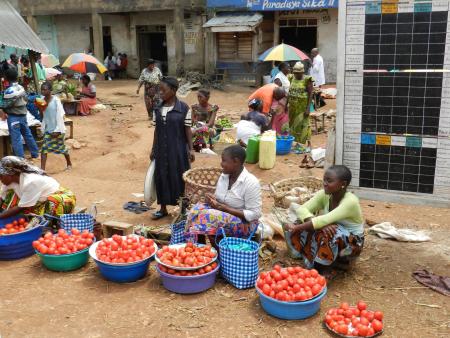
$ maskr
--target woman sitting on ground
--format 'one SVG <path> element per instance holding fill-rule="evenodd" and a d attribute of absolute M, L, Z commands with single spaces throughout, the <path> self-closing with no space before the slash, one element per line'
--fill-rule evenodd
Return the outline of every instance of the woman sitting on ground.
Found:
<path fill-rule="evenodd" d="M 29 164 L 24 160 L 14 156 L 7 156 L 0 160 L 0 180 L 3 185 L 0 191 L 0 202 L 1 208 L 0 219 L 10 217 L 19 214 L 28 213 L 32 213 L 40 215 L 47 214 L 55 216 L 72 213 L 75 207 L 76 201 L 75 195 L 70 191 L 62 187 L 56 180 L 49 176 L 42 170 L 34 166 Z"/>
<path fill-rule="evenodd" d="M 314 267 L 331 277 L 332 271 L 325 267 L 332 267 L 335 263 L 348 263 L 348 259 L 358 256 L 362 251 L 364 240 L 363 218 L 358 198 L 352 193 L 346 190 L 352 179 L 351 171 L 345 166 L 337 165 L 331 167 L 325 172 L 323 181 L 324 189 L 320 191 L 311 199 L 296 210 L 297 215 L 301 224 L 287 225 L 287 230 L 291 233 L 285 238 L 292 255 L 303 259 L 308 268 Z"/>
<path fill-rule="evenodd" d="M 90 115 L 92 107 L 97 104 L 96 95 L 96 87 L 91 82 L 91 78 L 87 75 L 83 75 L 81 78 L 82 85 L 82 89 L 80 93 L 81 97 L 79 107 L 79 114 L 83 116 Z"/>
<path fill-rule="evenodd" d="M 210 93 L 207 89 L 199 89 L 197 93 L 198 104 L 191 105 L 193 126 L 192 130 L 193 134 L 193 146 L 196 151 L 200 151 L 202 148 L 206 148 L 208 144 L 212 149 L 212 138 L 216 135 L 214 127 L 217 113 L 219 108 L 217 105 L 213 105 L 209 103 Z"/>
<path fill-rule="evenodd" d="M 259 181 L 255 176 L 248 172 L 244 165 L 246 154 L 245 150 L 238 145 L 234 145 L 227 148 L 223 151 L 221 164 L 223 171 L 218 181 L 214 195 L 210 194 L 206 196 L 207 204 L 199 203 L 194 206 L 189 213 L 187 218 L 186 231 L 189 235 L 209 235 L 211 244 L 215 245 L 214 236 L 219 228 L 223 228 L 227 236 L 240 237 L 247 237 L 257 226 L 262 210 L 261 190 Z"/>

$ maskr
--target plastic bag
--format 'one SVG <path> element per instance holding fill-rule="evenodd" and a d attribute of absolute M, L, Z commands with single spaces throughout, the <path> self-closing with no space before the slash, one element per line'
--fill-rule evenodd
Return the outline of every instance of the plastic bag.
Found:
<path fill-rule="evenodd" d="M 278 222 L 273 214 L 266 214 L 261 217 L 259 221 L 260 223 L 260 227 L 263 227 L 264 232 L 263 233 L 263 239 L 272 239 L 275 234 L 276 233 L 284 237 L 284 233 L 282 227 L 282 225 Z M 260 231 L 260 228 L 259 227 L 257 233 L 261 232 Z"/>
<path fill-rule="evenodd" d="M 156 162 L 152 161 L 148 169 L 144 183 L 144 199 L 146 203 L 149 208 L 157 199 L 156 189 L 155 178 L 155 163 Z"/>

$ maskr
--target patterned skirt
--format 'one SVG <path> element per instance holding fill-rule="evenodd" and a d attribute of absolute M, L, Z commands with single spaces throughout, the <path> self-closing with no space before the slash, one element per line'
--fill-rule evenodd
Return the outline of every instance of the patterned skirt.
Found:
<path fill-rule="evenodd" d="M 59 135 L 55 137 L 50 133 L 46 132 L 44 135 L 43 144 L 41 149 L 41 153 L 45 154 L 51 152 L 49 153 L 62 154 L 67 154 L 68 150 L 65 144 L 65 134 L 61 133 L 57 134 Z"/>
<path fill-rule="evenodd" d="M 24 212 L 27 213 L 33 213 L 38 215 L 42 215 L 47 214 L 54 216 L 60 216 L 64 214 L 69 214 L 73 212 L 75 208 L 76 202 L 76 198 L 72 191 L 71 191 L 60 186 L 60 190 L 49 196 L 46 201 L 39 202 L 33 207 L 31 207 Z M 6 195 L 1 206 L 2 210 L 9 209 L 18 206 L 20 199 L 17 194 L 15 194 L 14 190 L 9 190 Z"/>
<path fill-rule="evenodd" d="M 210 208 L 207 204 L 199 203 L 192 207 L 187 217 L 186 228 L 186 233 L 189 235 L 215 235 L 219 227 L 223 228 L 226 234 L 226 235 L 234 237 L 247 237 L 254 229 L 258 224 L 257 222 L 245 223 L 238 217 L 222 211 Z"/>
<path fill-rule="evenodd" d="M 285 233 L 286 242 L 291 255 L 297 258 L 303 258 L 305 264 L 308 268 L 312 268 L 315 262 L 319 264 L 329 266 L 340 257 L 355 257 L 360 255 L 364 244 L 364 236 L 358 236 L 352 234 L 344 227 L 339 224 L 335 236 L 331 239 L 327 239 L 324 235 L 322 231 L 304 231 L 291 238 L 289 231 Z"/>

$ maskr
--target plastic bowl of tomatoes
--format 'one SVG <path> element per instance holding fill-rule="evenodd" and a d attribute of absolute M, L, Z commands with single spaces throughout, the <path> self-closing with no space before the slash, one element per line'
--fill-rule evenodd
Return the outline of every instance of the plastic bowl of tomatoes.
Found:
<path fill-rule="evenodd" d="M 94 234 L 85 230 L 81 232 L 78 229 L 74 228 L 69 232 L 67 232 L 63 229 L 59 229 L 57 234 L 53 235 L 51 232 L 47 232 L 43 237 L 33 242 L 33 246 L 42 263 L 47 269 L 60 272 L 77 270 L 87 264 L 89 257 L 88 249 L 95 241 Z"/>
<path fill-rule="evenodd" d="M 328 310 L 324 319 L 324 327 L 334 334 L 341 337 L 375 337 L 383 333 L 383 322 L 384 314 L 380 311 L 373 311 L 369 310 L 367 304 L 361 300 L 354 306 L 350 306 L 347 302 L 342 302 L 339 308 L 332 308 Z"/>
<path fill-rule="evenodd" d="M 89 250 L 89 253 L 97 265 L 102 276 L 108 280 L 119 283 L 125 283 L 134 282 L 144 277 L 147 273 L 150 262 L 153 258 L 158 248 L 152 239 L 147 239 L 141 236 L 135 235 L 121 236 L 113 234 L 112 238 L 107 238 L 93 244 Z"/>
<path fill-rule="evenodd" d="M 156 262 L 170 269 L 179 270 L 197 270 L 210 264 L 217 260 L 218 256 L 217 251 L 209 245 L 195 244 L 191 242 L 180 244 L 175 244 L 167 246 L 163 246 L 156 254 Z"/>
<path fill-rule="evenodd" d="M 293 320 L 306 319 L 319 312 L 321 301 L 327 292 L 326 281 L 315 269 L 310 270 L 304 269 L 298 266 L 294 267 L 282 268 L 278 265 L 275 265 L 272 271 L 266 272 L 260 274 L 256 283 L 256 289 L 259 296 L 262 307 L 269 314 L 280 319 Z"/>
<path fill-rule="evenodd" d="M 219 268 L 219 263 L 213 262 L 205 267 L 195 270 L 176 270 L 168 268 L 163 265 L 158 264 L 156 268 L 161 277 L 163 285 L 167 290 L 181 294 L 191 294 L 203 292 L 214 286 Z"/>
<path fill-rule="evenodd" d="M 38 225 L 27 229 L 28 223 L 27 219 L 24 216 L 18 215 L 0 220 L 0 260 L 14 260 L 30 256 L 34 254 L 34 250 L 32 244 L 32 242 L 38 239 L 42 234 L 42 229 L 48 223 L 45 219 L 40 220 Z"/>

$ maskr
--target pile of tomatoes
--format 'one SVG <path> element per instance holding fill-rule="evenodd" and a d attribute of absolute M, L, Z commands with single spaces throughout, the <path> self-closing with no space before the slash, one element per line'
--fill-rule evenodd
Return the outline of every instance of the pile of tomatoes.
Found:
<path fill-rule="evenodd" d="M 333 308 L 327 311 L 324 321 L 328 328 L 336 333 L 347 336 L 362 337 L 370 337 L 383 330 L 383 312 L 379 311 L 371 311 L 367 309 L 367 304 L 363 301 L 359 301 L 356 306 L 357 307 L 351 306 L 345 302 L 341 303 L 339 308 Z"/>
<path fill-rule="evenodd" d="M 94 235 L 86 230 L 82 232 L 75 228 L 68 233 L 63 229 L 59 229 L 57 234 L 53 235 L 51 232 L 47 232 L 44 236 L 32 243 L 33 247 L 42 254 L 53 255 L 60 255 L 76 253 L 89 247 L 94 241 Z"/>
<path fill-rule="evenodd" d="M 168 246 L 164 246 L 157 252 L 157 256 L 162 265 L 176 269 L 177 268 L 187 268 L 198 267 L 203 266 L 212 262 L 216 258 L 217 254 L 214 250 L 213 252 L 210 245 L 198 246 L 191 242 L 189 242 L 183 247 L 176 248 Z"/>
<path fill-rule="evenodd" d="M 96 255 L 99 260 L 106 263 L 120 263 L 120 264 L 137 262 L 147 258 L 153 255 L 155 251 L 154 240 L 133 235 L 123 236 L 117 235 L 113 235 L 112 238 L 103 239 L 98 245 L 96 249 Z"/>
<path fill-rule="evenodd" d="M 275 265 L 272 271 L 261 273 L 256 283 L 259 290 L 267 296 L 280 301 L 293 302 L 306 301 L 320 294 L 326 285 L 326 279 L 318 273 L 318 271 L 314 269 L 310 270 L 304 269 L 298 266 L 285 268 L 281 268 L 279 265 Z"/>
<path fill-rule="evenodd" d="M 23 218 L 19 218 L 21 219 L 16 220 L 11 223 L 6 224 L 5 227 L 0 229 L 0 235 L 14 234 L 17 233 L 24 231 L 28 225 L 28 222 Z"/>
<path fill-rule="evenodd" d="M 166 267 L 160 264 L 158 264 L 158 268 L 162 271 L 169 274 L 177 276 L 197 276 L 205 274 L 210 272 L 216 269 L 218 264 L 215 262 L 212 263 L 202 268 L 194 270 L 177 270 L 169 268 Z"/>

